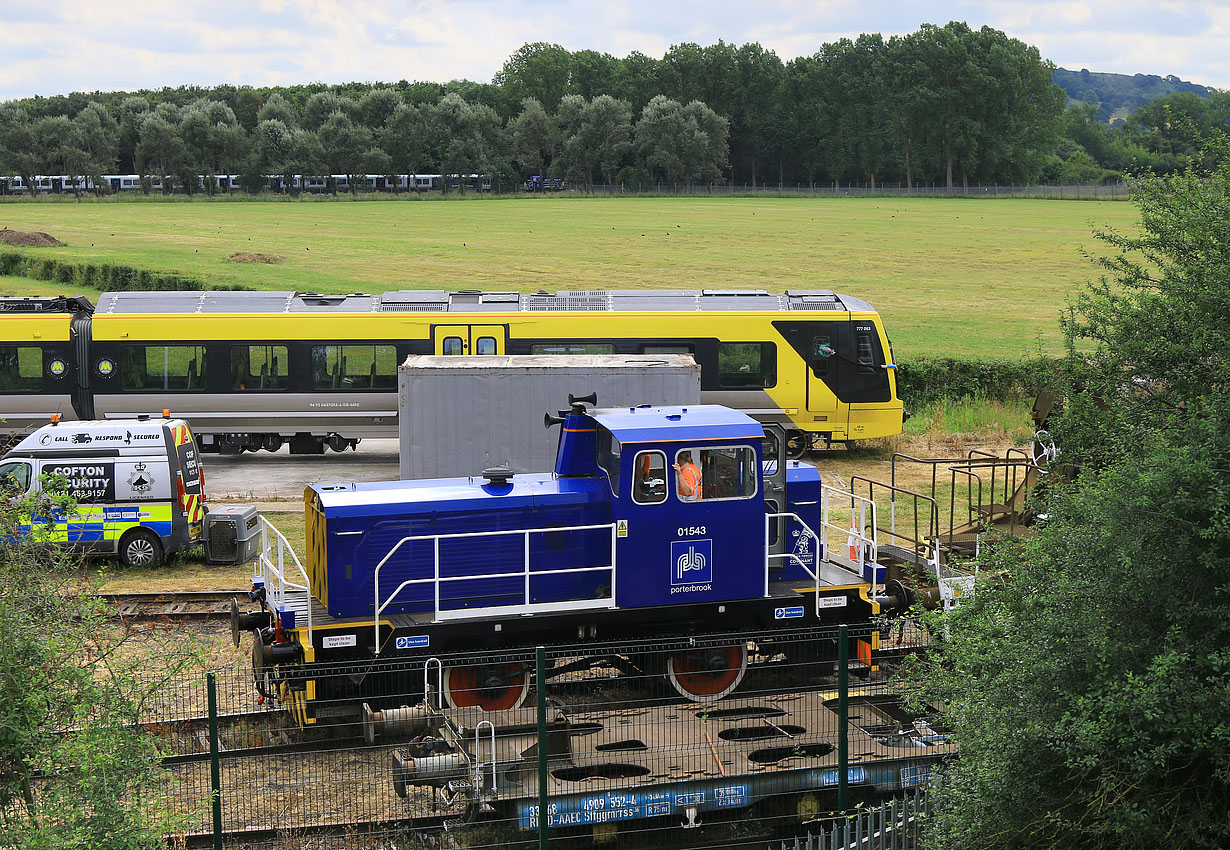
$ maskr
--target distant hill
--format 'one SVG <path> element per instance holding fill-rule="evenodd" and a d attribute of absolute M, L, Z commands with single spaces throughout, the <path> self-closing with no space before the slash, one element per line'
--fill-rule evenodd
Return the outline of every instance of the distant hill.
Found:
<path fill-rule="evenodd" d="M 1184 81 L 1173 75 L 1164 77 L 1141 74 L 1129 75 L 1110 73 L 1091 72 L 1086 69 L 1075 71 L 1059 68 L 1053 73 L 1053 82 L 1064 89 L 1070 102 L 1084 102 L 1098 105 L 1097 118 L 1105 122 L 1120 120 L 1141 106 L 1156 98 L 1178 92 L 1189 92 L 1205 97 L 1212 91 L 1208 87 Z"/>

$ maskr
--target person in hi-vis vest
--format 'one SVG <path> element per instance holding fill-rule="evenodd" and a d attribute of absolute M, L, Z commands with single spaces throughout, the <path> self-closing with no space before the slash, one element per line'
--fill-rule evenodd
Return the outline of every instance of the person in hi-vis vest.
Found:
<path fill-rule="evenodd" d="M 696 501 L 702 497 L 702 475 L 699 467 L 693 458 L 691 450 L 688 450 L 688 454 L 684 455 L 681 462 L 676 462 L 673 466 L 676 472 L 677 490 L 679 496 L 682 501 Z"/>

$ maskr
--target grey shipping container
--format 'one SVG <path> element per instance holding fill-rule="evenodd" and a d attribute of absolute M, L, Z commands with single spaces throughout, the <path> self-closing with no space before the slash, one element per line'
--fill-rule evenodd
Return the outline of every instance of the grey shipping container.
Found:
<path fill-rule="evenodd" d="M 503 464 L 520 473 L 553 470 L 559 430 L 544 428 L 543 415 L 567 408 L 568 395 L 581 396 L 597 393 L 598 407 L 700 403 L 700 368 L 690 354 L 658 355 L 594 355 L 409 356 L 398 371 L 398 400 L 401 479 L 412 479 L 477 475 L 485 468 Z"/>

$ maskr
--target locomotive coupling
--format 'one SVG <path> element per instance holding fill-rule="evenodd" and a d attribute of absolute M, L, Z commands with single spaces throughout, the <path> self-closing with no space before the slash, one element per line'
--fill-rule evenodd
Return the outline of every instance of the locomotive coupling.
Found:
<path fill-rule="evenodd" d="M 439 787 L 445 786 L 452 781 L 466 777 L 468 769 L 468 762 L 465 754 L 461 752 L 424 756 L 416 758 L 403 756 L 398 752 L 393 752 L 394 767 L 393 778 L 395 791 L 401 797 L 405 799 L 409 785 L 431 785 Z"/>
<path fill-rule="evenodd" d="M 406 705 L 396 708 L 374 711 L 366 701 L 362 706 L 362 726 L 364 738 L 369 745 L 374 745 L 376 737 L 381 734 L 397 734 L 413 737 L 438 728 L 444 720 L 440 715 L 435 714 L 425 705 L 410 706 Z"/>
<path fill-rule="evenodd" d="M 915 602 L 914 593 L 900 581 L 896 579 L 892 579 L 884 585 L 884 594 L 875 596 L 875 602 L 881 605 L 881 614 L 898 614 L 905 613 Z"/>
<path fill-rule="evenodd" d="M 255 640 L 253 647 L 253 663 L 254 669 L 261 669 L 265 667 L 299 662 L 302 658 L 302 647 L 298 644 L 289 642 L 267 644 L 260 640 Z"/>
<path fill-rule="evenodd" d="M 253 631 L 266 627 L 270 624 L 271 616 L 270 612 L 260 610 L 248 612 L 240 612 L 237 599 L 232 597 L 230 601 L 230 621 L 232 638 L 234 646 L 238 648 L 240 644 L 241 631 Z"/>

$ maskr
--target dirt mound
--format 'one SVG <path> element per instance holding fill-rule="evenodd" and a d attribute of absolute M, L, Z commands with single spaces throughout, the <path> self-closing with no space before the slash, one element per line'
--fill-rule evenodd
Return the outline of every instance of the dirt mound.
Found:
<path fill-rule="evenodd" d="M 45 232 L 24 232 L 6 229 L 0 230 L 0 242 L 22 247 L 50 247 L 61 246 L 65 244 Z"/>
<path fill-rule="evenodd" d="M 280 255 L 265 253 L 240 252 L 232 254 L 228 259 L 231 263 L 264 263 L 271 264 L 284 261 L 285 257 Z"/>

